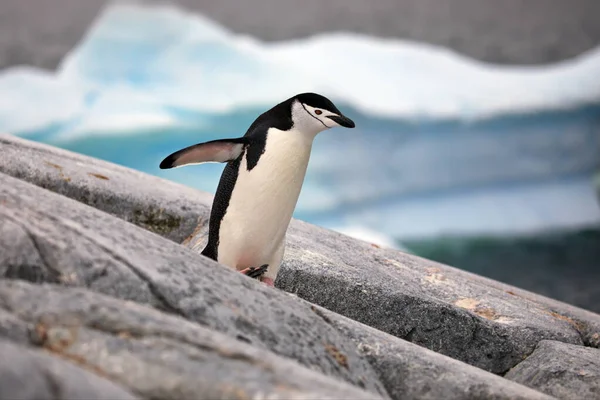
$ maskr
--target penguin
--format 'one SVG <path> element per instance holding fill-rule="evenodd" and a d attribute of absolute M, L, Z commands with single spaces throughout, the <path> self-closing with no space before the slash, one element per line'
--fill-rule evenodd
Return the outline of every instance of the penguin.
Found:
<path fill-rule="evenodd" d="M 243 137 L 208 141 L 186 147 L 167 156 L 160 164 L 160 170 L 211 162 L 226 163 L 215 194 L 210 215 L 208 242 L 200 254 L 258 280 L 269 286 L 273 286 L 283 258 L 285 246 L 285 235 L 297 203 L 307 168 L 314 139 L 321 131 L 335 127 L 355 128 L 355 123 L 347 117 L 327 98 L 315 93 L 302 93 L 283 101 L 257 117 Z"/>

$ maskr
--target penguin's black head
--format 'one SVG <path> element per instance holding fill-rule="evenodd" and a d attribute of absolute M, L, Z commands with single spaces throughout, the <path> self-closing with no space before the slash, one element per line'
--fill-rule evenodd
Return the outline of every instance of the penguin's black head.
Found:
<path fill-rule="evenodd" d="M 291 111 L 292 121 L 295 128 L 301 130 L 314 132 L 315 134 L 323 130 L 337 126 L 349 128 L 354 128 L 355 124 L 352 120 L 342 114 L 341 112 L 330 100 L 323 96 L 315 93 L 302 93 L 291 98 Z"/>

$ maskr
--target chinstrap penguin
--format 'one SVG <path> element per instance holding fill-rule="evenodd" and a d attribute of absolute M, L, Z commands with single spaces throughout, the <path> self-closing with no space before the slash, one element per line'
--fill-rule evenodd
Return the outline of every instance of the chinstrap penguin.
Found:
<path fill-rule="evenodd" d="M 330 100 L 323 96 L 313 93 L 302 93 L 286 100 L 260 115 L 251 125 L 243 137 L 230 139 L 219 139 L 190 146 L 169 155 L 160 164 L 160 169 L 165 169 L 209 162 L 227 163 L 222 174 L 213 202 L 210 218 L 208 243 L 201 254 L 272 286 L 276 278 L 283 257 L 285 245 L 285 235 L 298 199 L 305 175 L 314 138 L 321 131 L 338 126 L 354 128 L 354 122 L 342 114 Z"/>

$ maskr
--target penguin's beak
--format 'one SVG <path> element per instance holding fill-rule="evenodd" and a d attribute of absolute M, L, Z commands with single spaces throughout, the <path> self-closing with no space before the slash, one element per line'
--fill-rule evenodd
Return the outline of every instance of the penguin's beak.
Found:
<path fill-rule="evenodd" d="M 355 123 L 350 119 L 342 115 L 334 115 L 326 117 L 332 120 L 338 124 L 343 127 L 349 128 L 353 128 L 355 127 Z"/>

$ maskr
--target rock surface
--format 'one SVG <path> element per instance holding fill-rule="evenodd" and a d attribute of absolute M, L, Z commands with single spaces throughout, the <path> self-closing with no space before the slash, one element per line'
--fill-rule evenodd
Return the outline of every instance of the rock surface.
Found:
<path fill-rule="evenodd" d="M 528 356 L 541 340 L 550 339 L 568 343 L 598 347 L 600 340 L 600 315 L 589 312 L 466 272 L 398 251 L 378 248 L 334 232 L 295 220 L 288 231 L 286 252 L 283 265 L 276 282 L 276 287 L 295 294 L 308 301 L 385 332 L 494 373 L 503 374 Z M 206 240 L 203 226 L 186 244 L 199 251 Z"/>
<path fill-rule="evenodd" d="M 48 282 L 68 286 L 82 286 L 117 298 L 146 303 L 197 322 L 266 351 L 270 350 L 299 361 L 306 366 L 385 396 L 387 390 L 393 398 L 421 398 L 424 394 L 433 393 L 430 380 L 440 380 L 436 373 L 443 370 L 449 376 L 459 374 L 472 383 L 448 381 L 437 389 L 446 392 L 450 398 L 473 398 L 468 387 L 476 387 L 499 398 L 540 398 L 539 394 L 476 369 L 388 335 L 384 341 L 391 348 L 420 356 L 424 361 L 421 379 L 400 381 L 389 376 L 388 366 L 408 368 L 413 361 L 406 357 L 371 360 L 362 356 L 363 344 L 382 341 L 367 327 L 353 321 L 354 337 L 347 334 L 349 322 L 333 323 L 342 317 L 332 314 L 325 317 L 312 306 L 297 298 L 253 281 L 158 236 L 101 212 L 45 190 L 0 174 L 0 276 L 38 283 Z M 20 342 L 27 337 L 26 329 L 16 316 L 26 315 L 28 309 L 39 310 L 53 301 L 48 289 L 26 287 L 27 291 L 11 303 L 9 315 L 0 313 L 0 333 Z M 97 306 L 89 306 L 84 293 L 77 292 L 46 313 L 53 315 L 61 311 L 68 316 L 73 314 L 68 307 L 84 307 L 76 315 L 87 315 L 91 318 L 99 312 Z M 125 307 L 114 305 L 110 314 L 127 320 Z M 125 322 L 116 319 L 113 326 L 123 327 Z M 383 385 L 379 380 L 387 375 L 387 381 Z M 105 310 L 98 319 L 107 318 Z M 7 301 L 0 291 L 0 301 Z M 20 303 L 26 310 L 15 308 Z M 25 298 L 32 298 L 30 307 Z M 435 366 L 435 373 L 426 372 Z M 6 290 L 16 290 L 13 285 Z M 173 322 L 163 324 L 177 326 Z"/>
<path fill-rule="evenodd" d="M 73 331 L 64 328 L 76 324 L 78 335 L 68 349 L 75 358 L 62 359 L 77 364 L 83 356 L 93 367 L 90 373 L 111 372 L 107 379 L 144 398 L 167 397 L 197 389 L 203 384 L 195 379 L 203 359 L 216 366 L 238 361 L 205 349 L 206 338 L 263 358 L 298 378 L 280 386 L 264 386 L 275 399 L 293 395 L 279 391 L 290 388 L 301 397 L 330 396 L 332 390 L 355 390 L 359 396 L 405 399 L 546 398 L 539 392 L 485 371 L 501 374 L 513 367 L 506 377 L 520 381 L 513 373 L 532 359 L 527 357 L 547 339 L 582 349 L 600 346 L 600 316 L 525 291 L 414 256 L 381 248 L 295 220 L 288 231 L 288 252 L 276 286 L 291 293 L 266 287 L 195 253 L 204 243 L 210 196 L 185 187 L 98 160 L 8 136 L 0 137 L 0 337 L 22 346 L 48 346 L 55 342 L 40 339 L 39 321 L 50 321 L 52 336 L 60 345 Z M 132 219 L 131 209 L 174 205 L 168 211 L 182 222 L 169 234 Z M 310 392 L 301 380 L 312 370 L 324 383 Z M 215 397 L 229 398 L 243 392 L 228 392 L 213 378 Z M 238 388 L 261 398 L 251 380 L 241 378 Z M 125 377 L 119 366 L 126 362 L 136 367 L 140 376 Z M 184 243 L 193 250 L 174 243 L 194 230 L 187 217 L 201 222 Z M 285 376 L 266 368 L 271 381 L 285 382 Z M 99 173 L 110 179 L 90 179 L 89 173 Z M 122 349 L 132 350 L 127 359 Z"/>
<path fill-rule="evenodd" d="M 386 393 L 369 364 L 358 354 L 354 345 L 312 311 L 309 306 L 295 301 L 279 291 L 270 288 L 159 236 L 85 205 L 0 173 L 0 277 L 24 280 L 36 283 L 54 283 L 69 286 L 81 286 L 117 298 L 149 304 L 161 310 L 184 317 L 258 347 L 296 360 L 306 366 L 376 393 Z M 340 362 L 329 346 L 345 356 L 345 363 Z"/>
<path fill-rule="evenodd" d="M 9 313 L 0 306 L 0 336 L 28 346 L 31 326 L 43 316 L 70 318 L 74 315 L 84 315 L 103 324 L 101 329 L 76 318 L 86 333 L 90 329 L 123 331 L 126 323 L 135 328 L 138 317 L 126 317 L 131 303 L 119 304 L 117 298 L 145 303 L 196 322 L 268 353 L 268 349 L 298 361 L 310 368 L 377 393 L 397 399 L 432 398 L 443 392 L 448 399 L 476 398 L 480 393 L 492 398 L 544 398 L 540 393 L 381 332 L 304 302 L 295 296 L 265 287 L 165 239 L 80 203 L 0 173 L 0 276 L 37 283 L 49 282 L 69 287 L 79 286 L 114 297 L 108 300 L 81 289 L 58 290 L 55 286 L 40 287 L 21 283 L 2 283 L 0 287 L 13 296 Z M 87 180 L 85 174 L 73 175 L 65 194 L 87 201 L 91 198 L 77 193 L 104 190 L 110 193 L 111 187 Z M 54 149 L 48 146 L 44 157 L 19 157 L 19 150 L 13 146 L 10 153 L 1 151 L 9 147 L 0 147 L 0 159 L 13 165 L 15 171 L 22 161 L 35 170 L 54 154 Z M 113 197 L 122 218 L 126 218 L 126 208 L 132 206 L 131 196 L 118 185 Z M 175 190 L 157 190 L 156 195 L 138 199 L 136 205 L 143 208 L 145 199 L 167 203 L 181 195 Z M 92 160 L 57 151 L 67 171 L 82 165 L 92 165 Z M 36 181 L 57 191 L 65 189 L 54 181 L 63 179 L 57 173 Z M 177 338 L 184 338 L 187 327 L 184 322 L 166 324 Z M 112 319 L 107 319 L 107 310 L 93 304 L 105 302 L 112 300 Z M 134 184 L 136 172 L 128 178 L 127 169 L 122 170 L 123 185 Z M 113 174 L 111 164 L 93 160 L 104 172 Z M 149 187 L 158 188 L 162 180 L 146 176 Z M 385 348 L 385 353 L 374 357 L 369 348 Z M 28 174 L 27 178 L 35 181 L 35 174 Z M 140 393 L 130 382 L 126 386 Z M 0 294 L 1 302 L 9 298 Z M 29 145 L 26 140 L 17 146 Z M 102 367 L 112 371 L 109 364 Z"/>
<path fill-rule="evenodd" d="M 0 339 L 0 353 L 2 360 L 0 364 L 0 399 L 39 400 L 48 400 L 79 399 L 126 400 L 138 398 L 105 378 L 81 369 L 69 362 L 37 350 L 32 350 L 22 346 Z M 4 284 L 0 280 L 0 285 Z"/>
<path fill-rule="evenodd" d="M 281 289 L 295 293 L 309 301 L 391 334 L 495 373 L 504 373 L 531 353 L 540 340 L 551 339 L 596 347 L 600 346 L 600 316 L 577 308 L 469 273 L 396 251 L 380 249 L 337 233 L 294 220 L 288 232 L 288 244 L 283 266 L 276 284 Z M 200 221 L 195 233 L 184 242 L 198 252 L 204 245 L 211 197 L 196 190 L 106 162 L 3 134 L 0 138 L 0 171 L 49 189 L 105 211 L 176 241 L 192 233 L 193 227 L 189 220 Z M 173 231 L 165 232 L 161 222 L 153 225 L 132 217 L 131 209 L 141 210 L 164 209 L 170 220 L 180 221 Z M 100 173 L 110 179 L 94 179 L 90 174 Z M 56 165 L 61 165 L 61 171 L 57 171 Z"/>
<path fill-rule="evenodd" d="M 147 307 L 130 302 L 116 300 L 81 289 L 4 280 L 0 282 L 0 309 L 15 316 L 25 328 L 31 326 L 30 343 L 45 349 L 49 352 L 130 389 L 144 398 L 157 399 L 182 399 L 201 398 L 212 399 L 235 398 L 301 399 L 379 399 L 380 397 L 326 377 L 283 358 L 174 316 L 169 316 Z M 20 386 L 41 393 L 45 390 L 44 383 L 63 387 L 69 391 L 57 390 L 66 398 L 78 399 L 89 398 L 85 391 L 98 398 L 123 399 L 133 398 L 102 379 L 73 367 L 67 368 L 51 357 L 28 352 L 26 357 L 19 357 L 12 346 L 8 355 L 17 367 L 8 369 L 3 357 L 1 382 L 20 372 L 25 376 L 43 377 L 44 369 L 36 375 L 36 367 L 46 369 L 50 382 L 35 382 Z M 18 389 L 18 379 L 12 385 L 7 382 L 6 387 Z M 29 399 L 40 399 L 27 392 Z M 99 389 L 107 389 L 101 398 Z M 7 345 L 0 346 L 0 351 L 6 350 Z"/>
<path fill-rule="evenodd" d="M 553 341 L 541 341 L 535 350 L 529 357 L 507 373 L 506 378 L 510 379 L 536 389 L 560 399 L 600 399 L 600 349 L 586 348 Z"/>
<path fill-rule="evenodd" d="M 208 216 L 212 199 L 211 195 L 197 190 L 127 168 L 47 145 L 18 138 L 12 135 L 0 134 L 0 172 L 10 175 L 82 202 L 175 241 L 180 242 L 191 233 L 199 222 L 199 218 Z"/>
<path fill-rule="evenodd" d="M 389 394 L 395 399 L 501 399 L 546 398 L 542 393 L 529 391 L 503 378 L 426 349 L 364 325 L 317 306 L 315 306 L 316 311 L 329 321 L 332 326 L 354 341 L 360 353 L 368 359 L 378 373 Z"/>

